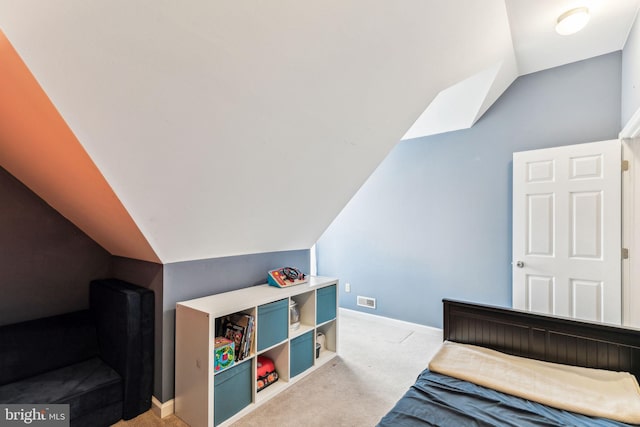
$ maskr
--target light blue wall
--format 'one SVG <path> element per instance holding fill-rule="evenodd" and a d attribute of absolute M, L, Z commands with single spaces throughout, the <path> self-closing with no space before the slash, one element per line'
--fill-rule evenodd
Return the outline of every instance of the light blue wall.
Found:
<path fill-rule="evenodd" d="M 622 128 L 640 107 L 640 14 L 637 16 L 624 47 L 622 57 L 622 113 L 621 122 Z"/>
<path fill-rule="evenodd" d="M 317 244 L 318 274 L 339 277 L 341 281 L 340 306 L 356 310 L 356 295 L 377 297 L 377 308 L 373 314 L 439 327 L 442 323 L 441 299 L 445 297 L 507 306 L 511 305 L 511 204 L 512 152 L 616 138 L 620 128 L 620 111 L 621 53 L 617 52 L 592 59 L 520 77 L 471 129 L 412 140 L 398 144 L 327 230 Z M 344 282 L 351 282 L 352 293 L 344 293 Z"/>
<path fill-rule="evenodd" d="M 177 302 L 266 283 L 268 271 L 285 266 L 297 267 L 305 273 L 309 270 L 310 250 L 297 250 L 236 256 L 202 260 L 165 264 L 163 270 L 163 321 L 162 378 L 161 397 L 162 403 L 174 398 L 175 344 L 175 308 Z"/>

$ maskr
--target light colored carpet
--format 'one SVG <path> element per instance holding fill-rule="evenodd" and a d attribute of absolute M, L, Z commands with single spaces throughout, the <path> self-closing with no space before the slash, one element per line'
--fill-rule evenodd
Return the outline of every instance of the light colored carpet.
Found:
<path fill-rule="evenodd" d="M 407 323 L 391 324 L 371 316 L 365 317 L 346 310 L 341 310 L 339 323 L 340 355 L 322 367 L 234 423 L 231 427 L 309 427 L 340 426 L 357 427 L 374 426 L 405 392 L 424 368 L 441 344 L 442 334 L 437 330 L 412 329 Z M 175 414 L 160 420 L 150 411 L 132 420 L 115 424 L 119 427 L 173 426 L 182 427 L 186 425 Z"/>

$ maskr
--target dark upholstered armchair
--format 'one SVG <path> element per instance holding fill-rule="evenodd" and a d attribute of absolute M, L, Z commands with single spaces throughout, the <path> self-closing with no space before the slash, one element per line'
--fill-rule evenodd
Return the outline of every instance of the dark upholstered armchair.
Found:
<path fill-rule="evenodd" d="M 0 327 L 0 403 L 41 404 L 69 404 L 71 426 L 108 426 L 122 419 L 131 419 L 150 408 L 153 382 L 154 316 L 154 296 L 152 291 L 120 280 L 108 279 L 92 281 L 90 285 L 90 309 Z"/>

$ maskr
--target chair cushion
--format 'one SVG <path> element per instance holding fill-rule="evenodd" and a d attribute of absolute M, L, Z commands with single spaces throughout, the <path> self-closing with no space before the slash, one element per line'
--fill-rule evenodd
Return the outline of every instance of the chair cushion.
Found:
<path fill-rule="evenodd" d="M 86 310 L 7 325 L 0 327 L 0 385 L 10 383 L 80 362 L 98 356 L 98 343 L 96 335 L 96 328 L 90 312 Z"/>
<path fill-rule="evenodd" d="M 96 357 L 85 361 L 15 382 L 0 386 L 0 403 L 8 404 L 13 403 L 37 403 L 70 404 L 70 420 L 78 418 L 91 412 L 97 412 L 99 409 L 122 401 L 122 381 L 120 376 L 110 367 L 100 359 Z M 46 358 L 48 354 L 42 354 L 41 358 Z"/>

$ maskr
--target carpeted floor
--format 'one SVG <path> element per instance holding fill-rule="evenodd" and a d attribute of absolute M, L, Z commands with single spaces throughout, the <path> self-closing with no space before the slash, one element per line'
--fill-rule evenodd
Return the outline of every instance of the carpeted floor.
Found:
<path fill-rule="evenodd" d="M 442 333 L 436 330 L 412 329 L 409 324 L 381 321 L 374 317 L 361 315 L 347 310 L 341 310 L 339 323 L 340 355 L 316 371 L 265 403 L 249 414 L 233 423 L 232 427 L 306 427 L 343 426 L 347 427 L 374 426 L 405 392 L 441 345 Z M 132 420 L 116 423 L 117 427 L 186 426 L 175 414 L 160 420 L 150 411 Z"/>

